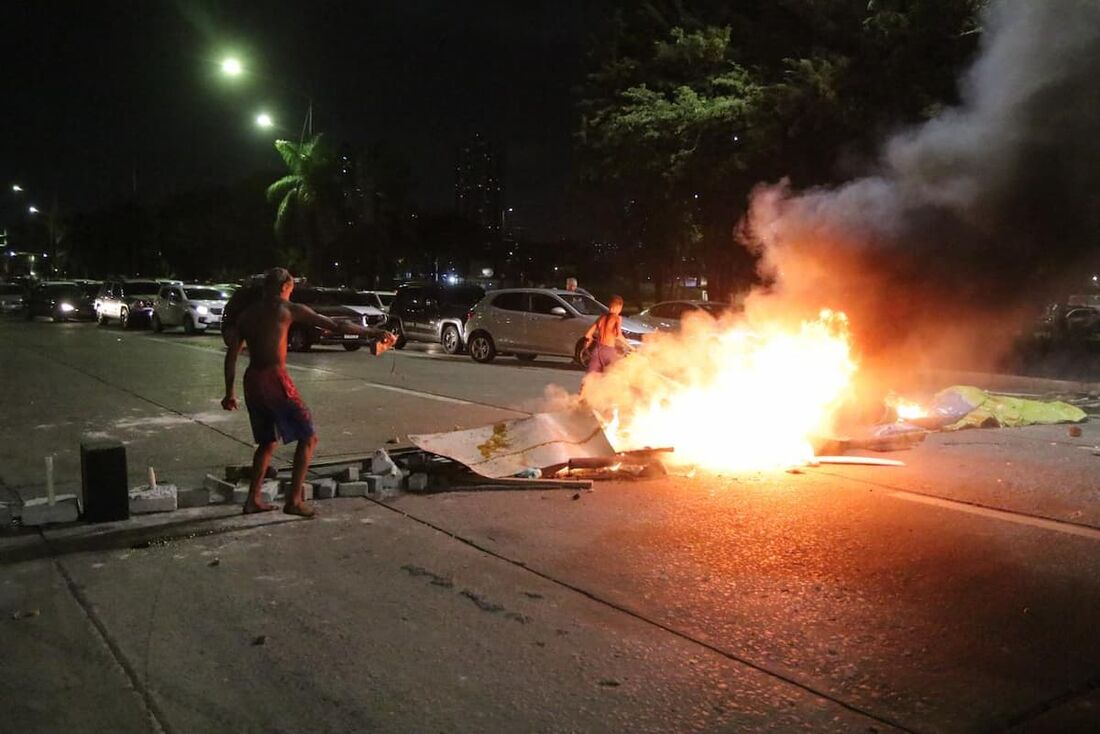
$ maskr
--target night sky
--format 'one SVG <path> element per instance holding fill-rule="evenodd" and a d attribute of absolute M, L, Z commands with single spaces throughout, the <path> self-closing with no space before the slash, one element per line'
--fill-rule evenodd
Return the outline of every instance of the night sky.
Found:
<path fill-rule="evenodd" d="M 84 2 L 44 1 L 6 4 L 2 37 L 4 130 L 0 167 L 6 197 L 17 180 L 40 206 L 56 195 L 63 213 L 98 208 L 133 196 L 152 204 L 179 190 L 241 178 L 256 171 L 280 172 L 282 165 L 270 142 L 277 136 L 298 138 L 306 103 L 274 82 L 308 91 L 315 101 L 315 130 L 328 132 L 335 142 L 384 143 L 407 161 L 415 178 L 417 203 L 431 210 L 452 206 L 456 148 L 477 129 L 502 142 L 505 150 L 505 204 L 516 208 L 516 222 L 543 236 L 574 231 L 565 192 L 572 178 L 571 148 L 575 114 L 571 89 L 584 73 L 583 56 L 598 13 L 585 3 L 411 0 L 358 2 L 213 2 L 209 0 Z M 218 61 L 232 51 L 255 73 L 232 84 L 219 75 Z M 283 129 L 276 132 L 258 130 L 252 121 L 261 108 L 271 112 Z"/>

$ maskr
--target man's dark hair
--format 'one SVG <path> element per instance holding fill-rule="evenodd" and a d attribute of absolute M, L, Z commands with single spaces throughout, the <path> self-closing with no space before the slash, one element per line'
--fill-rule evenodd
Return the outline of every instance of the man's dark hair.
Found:
<path fill-rule="evenodd" d="M 292 277 L 288 270 L 282 267 L 274 267 L 265 272 L 264 283 L 264 289 L 266 293 L 273 295 L 279 294 L 284 284 L 291 281 Z"/>

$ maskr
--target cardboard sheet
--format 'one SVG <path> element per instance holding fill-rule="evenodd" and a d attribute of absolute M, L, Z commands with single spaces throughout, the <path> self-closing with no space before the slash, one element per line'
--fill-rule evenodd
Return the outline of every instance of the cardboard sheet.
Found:
<path fill-rule="evenodd" d="M 616 455 L 595 416 L 588 410 L 551 413 L 541 413 L 525 418 L 464 430 L 431 434 L 409 435 L 410 441 L 419 448 L 458 461 L 482 476 L 494 478 L 509 477 L 531 467 L 541 468 L 567 462 L 572 458 L 607 457 Z"/>

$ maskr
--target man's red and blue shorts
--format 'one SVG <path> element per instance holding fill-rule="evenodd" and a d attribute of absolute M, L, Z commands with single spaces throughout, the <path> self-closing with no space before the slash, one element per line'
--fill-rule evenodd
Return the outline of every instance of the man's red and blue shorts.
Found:
<path fill-rule="evenodd" d="M 258 369 L 248 368 L 244 376 L 244 394 L 254 439 L 259 444 L 273 443 L 279 438 L 285 443 L 290 443 L 311 437 L 315 433 L 309 409 L 305 405 L 284 367 L 276 366 Z"/>

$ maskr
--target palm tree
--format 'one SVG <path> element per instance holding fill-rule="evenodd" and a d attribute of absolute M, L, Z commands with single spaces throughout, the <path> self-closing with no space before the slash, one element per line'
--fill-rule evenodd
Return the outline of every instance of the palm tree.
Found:
<path fill-rule="evenodd" d="M 343 195 L 340 160 L 323 135 L 319 134 L 299 143 L 278 139 L 274 145 L 288 167 L 289 173 L 270 185 L 267 190 L 267 200 L 278 205 L 273 229 L 284 254 L 303 252 L 309 275 L 318 278 L 324 270 L 326 249 L 335 239 L 341 227 Z"/>

